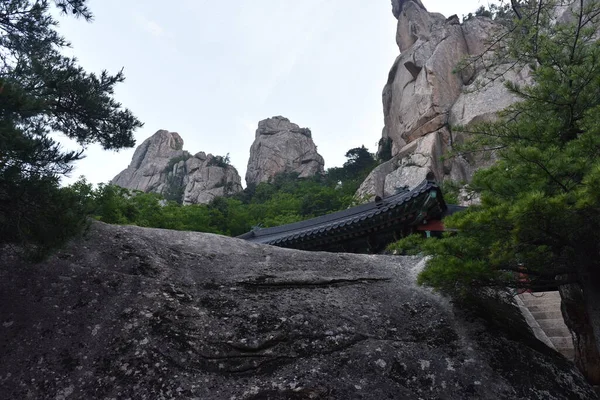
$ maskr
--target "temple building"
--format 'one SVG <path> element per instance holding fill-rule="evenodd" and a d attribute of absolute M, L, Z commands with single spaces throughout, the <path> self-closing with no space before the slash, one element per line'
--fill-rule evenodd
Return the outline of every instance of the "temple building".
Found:
<path fill-rule="evenodd" d="M 411 190 L 404 190 L 399 193 L 382 199 L 378 198 L 373 202 L 299 222 L 270 228 L 256 228 L 238 237 L 252 242 L 302 250 L 361 253 L 377 253 L 385 249 L 388 244 L 413 233 L 420 232 L 429 237 L 439 235 L 445 230 L 442 220 L 446 216 L 465 208 L 457 206 L 450 206 L 446 204 L 439 186 L 433 181 L 425 180 Z"/>

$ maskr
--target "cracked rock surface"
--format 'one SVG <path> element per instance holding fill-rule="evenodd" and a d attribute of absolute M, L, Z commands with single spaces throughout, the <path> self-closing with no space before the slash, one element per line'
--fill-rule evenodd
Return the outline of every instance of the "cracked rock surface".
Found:
<path fill-rule="evenodd" d="M 423 262 L 420 258 L 303 252 L 256 244 L 216 235 L 93 223 L 86 234 L 43 263 L 29 266 L 6 249 L 0 255 L 0 399 L 435 399 L 586 399 L 595 397 L 571 363 L 552 350 L 536 350 L 486 329 L 479 320 L 467 319 L 444 298 L 414 284 L 415 277 Z"/>
<path fill-rule="evenodd" d="M 383 197 L 406 185 L 412 188 L 417 178 L 432 174 L 438 182 L 448 179 L 458 182 L 469 182 L 475 170 L 491 164 L 486 158 L 473 156 L 443 160 L 442 156 L 455 144 L 463 141 L 468 137 L 452 128 L 458 126 L 468 127 L 477 122 L 494 120 L 498 112 L 515 102 L 517 98 L 506 89 L 505 81 L 523 84 L 530 82 L 529 70 L 516 68 L 507 72 L 509 65 L 489 69 L 490 53 L 459 72 L 457 66 L 468 59 L 473 60 L 485 53 L 492 45 L 492 39 L 502 27 L 487 17 L 475 17 L 461 23 L 456 15 L 447 18 L 441 14 L 428 12 L 420 0 L 392 0 L 392 11 L 397 20 L 396 39 L 400 52 L 391 69 L 382 94 L 384 125 L 379 149 L 380 153 L 390 152 L 394 158 L 389 165 L 372 172 L 357 192 L 357 198 L 371 199 L 377 195 Z M 416 152 L 429 159 L 425 164 L 411 160 Z M 405 166 L 407 162 L 414 167 L 407 170 Z"/>
<path fill-rule="evenodd" d="M 111 183 L 125 188 L 147 192 L 153 192 L 168 196 L 169 194 L 178 193 L 183 204 L 207 204 L 216 197 L 235 194 L 242 191 L 241 178 L 235 168 L 231 165 L 223 165 L 215 161 L 215 157 L 202 151 L 193 155 L 183 149 L 184 141 L 178 133 L 160 130 L 137 146 L 129 166 L 112 179 Z"/>

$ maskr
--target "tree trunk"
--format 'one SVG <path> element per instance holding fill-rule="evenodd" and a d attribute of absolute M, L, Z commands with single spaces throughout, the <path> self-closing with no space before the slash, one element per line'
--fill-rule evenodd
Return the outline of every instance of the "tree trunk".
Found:
<path fill-rule="evenodd" d="M 592 385 L 600 385 L 600 269 L 594 265 L 578 271 L 578 279 L 580 283 L 561 285 L 559 289 L 562 301 L 561 308 L 564 320 L 572 335 L 575 352 L 575 363 L 578 368 Z"/>

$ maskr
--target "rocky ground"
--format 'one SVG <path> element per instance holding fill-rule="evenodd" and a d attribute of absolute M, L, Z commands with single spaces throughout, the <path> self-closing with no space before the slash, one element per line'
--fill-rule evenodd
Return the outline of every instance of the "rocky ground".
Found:
<path fill-rule="evenodd" d="M 88 233 L 42 264 L 28 265 L 4 249 L 0 259 L 0 399 L 486 399 L 587 399 L 596 397 L 570 362 L 551 350 L 538 346 L 536 350 L 486 328 L 481 322 L 456 312 L 447 300 L 413 283 L 421 262 L 417 258 L 300 252 L 255 244 L 215 235 L 93 223 Z"/>

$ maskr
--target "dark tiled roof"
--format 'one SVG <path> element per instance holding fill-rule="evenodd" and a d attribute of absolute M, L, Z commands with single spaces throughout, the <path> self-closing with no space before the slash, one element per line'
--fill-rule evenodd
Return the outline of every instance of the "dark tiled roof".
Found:
<path fill-rule="evenodd" d="M 433 182 L 425 180 L 411 191 L 406 191 L 383 199 L 379 201 L 361 205 L 322 216 L 299 222 L 271 228 L 255 229 L 238 237 L 252 242 L 275 245 L 285 247 L 297 247 L 293 243 L 309 242 L 318 238 L 332 237 L 344 232 L 366 226 L 367 224 L 371 226 L 374 220 L 385 222 L 387 214 L 396 216 L 402 213 L 401 207 L 404 211 L 415 203 L 425 203 L 431 193 L 435 191 L 436 195 L 430 197 L 435 198 L 441 212 L 447 209 L 438 186 Z"/>

